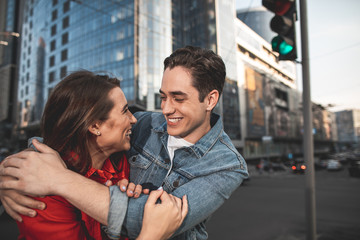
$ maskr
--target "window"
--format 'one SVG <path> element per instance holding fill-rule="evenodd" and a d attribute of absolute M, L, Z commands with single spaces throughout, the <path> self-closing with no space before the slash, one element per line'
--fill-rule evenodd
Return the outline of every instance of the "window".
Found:
<path fill-rule="evenodd" d="M 27 63 L 27 68 L 30 68 L 30 60 L 28 58 Z"/>
<path fill-rule="evenodd" d="M 28 55 L 32 54 L 31 53 L 31 47 L 29 45 L 28 50 Z"/>
<path fill-rule="evenodd" d="M 52 13 L 52 21 L 56 20 L 57 18 L 57 10 L 53 10 Z"/>
<path fill-rule="evenodd" d="M 48 82 L 50 83 L 54 82 L 55 78 L 55 72 L 53 71 L 49 73 L 49 77 Z"/>
<path fill-rule="evenodd" d="M 32 29 L 33 25 L 32 21 L 30 21 L 29 24 L 29 28 Z"/>
<path fill-rule="evenodd" d="M 52 3 L 53 6 L 57 5 L 58 1 L 59 0 L 53 0 Z"/>
<path fill-rule="evenodd" d="M 69 34 L 68 33 L 64 33 L 62 36 L 62 45 L 64 45 L 68 43 L 69 39 L 68 35 L 69 37 Z"/>
<path fill-rule="evenodd" d="M 29 93 L 29 86 L 26 86 L 25 89 L 25 95 L 28 95 Z"/>
<path fill-rule="evenodd" d="M 49 60 L 49 66 L 51 67 L 55 65 L 55 56 L 51 56 Z"/>
<path fill-rule="evenodd" d="M 67 56 L 68 58 L 67 54 L 67 52 L 68 54 L 67 49 L 66 49 L 62 51 L 61 54 L 61 61 L 63 61 L 67 60 Z"/>
<path fill-rule="evenodd" d="M 53 25 L 51 28 L 51 36 L 54 36 L 56 33 L 56 25 Z"/>
<path fill-rule="evenodd" d="M 54 41 L 51 41 L 50 46 L 50 51 L 54 51 L 56 48 L 56 40 L 52 40 Z"/>
<path fill-rule="evenodd" d="M 62 28 L 64 29 L 68 27 L 69 25 L 69 16 L 68 16 L 64 18 L 62 22 Z"/>
<path fill-rule="evenodd" d="M 68 67 L 64 66 L 62 68 L 61 66 L 60 73 L 60 78 L 64 78 L 66 76 L 67 72 L 67 68 Z"/>
<path fill-rule="evenodd" d="M 32 39 L 32 34 L 30 33 L 28 37 L 29 41 L 30 43 Z"/>
<path fill-rule="evenodd" d="M 70 9 L 70 1 L 66 1 L 63 5 L 63 13 L 65 13 L 69 11 Z"/>
<path fill-rule="evenodd" d="M 29 79 L 29 73 L 27 73 L 26 76 L 26 82 L 29 82 L 30 77 Z"/>

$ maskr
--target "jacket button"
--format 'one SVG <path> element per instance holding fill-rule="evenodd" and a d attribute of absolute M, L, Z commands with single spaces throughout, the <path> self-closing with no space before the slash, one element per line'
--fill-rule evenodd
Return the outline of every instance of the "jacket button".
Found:
<path fill-rule="evenodd" d="M 170 163 L 170 159 L 167 158 L 164 160 L 166 164 L 169 164 Z"/>
<path fill-rule="evenodd" d="M 175 188 L 179 186 L 179 179 L 175 180 L 173 183 L 173 187 L 175 187 Z"/>
<path fill-rule="evenodd" d="M 135 162 L 136 160 L 136 156 L 132 158 L 131 157 L 131 162 Z"/>

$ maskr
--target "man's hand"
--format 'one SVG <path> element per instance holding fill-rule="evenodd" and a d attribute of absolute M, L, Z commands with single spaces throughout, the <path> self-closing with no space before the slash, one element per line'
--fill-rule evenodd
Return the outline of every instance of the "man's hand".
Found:
<path fill-rule="evenodd" d="M 15 190 L 10 190 L 0 189 L 0 199 L 3 205 L 5 210 L 14 220 L 19 221 L 21 222 L 22 220 L 21 216 L 19 214 L 25 215 L 31 217 L 37 216 L 36 215 L 36 211 L 32 209 L 37 209 L 42 210 L 45 208 L 45 204 L 41 202 L 35 200 L 18 192 Z M 1 176 L 0 178 L 0 182 L 13 179 L 12 177 L 8 176 Z"/>
<path fill-rule="evenodd" d="M 151 192 L 149 197 L 145 205 L 143 222 L 141 232 L 137 239 L 137 240 L 146 239 L 161 239 L 161 240 L 170 238 L 176 230 L 180 227 L 186 216 L 188 212 L 188 204 L 186 195 L 181 199 L 169 194 L 162 190 L 157 190 Z M 161 203 L 157 203 L 157 201 L 160 197 Z"/>
<path fill-rule="evenodd" d="M 11 176 L 14 178 L 4 180 L 0 182 L 0 189 L 14 189 L 32 196 L 47 195 L 59 195 L 56 191 L 56 186 L 57 184 L 56 179 L 63 178 L 63 173 L 67 171 L 66 166 L 59 155 L 56 151 L 41 143 L 33 139 L 33 143 L 39 152 L 27 151 L 23 151 L 8 157 L 4 160 L 0 166 L 0 176 Z"/>

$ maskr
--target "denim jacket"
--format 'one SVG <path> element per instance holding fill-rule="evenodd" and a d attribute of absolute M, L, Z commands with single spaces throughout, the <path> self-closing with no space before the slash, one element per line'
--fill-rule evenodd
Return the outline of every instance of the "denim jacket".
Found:
<path fill-rule="evenodd" d="M 189 206 L 189 212 L 182 225 L 177 231 L 172 239 L 207 239 L 205 223 L 211 214 L 215 212 L 241 183 L 248 175 L 246 162 L 232 144 L 230 139 L 224 131 L 221 119 L 218 115 L 212 113 L 211 122 L 212 129 L 192 146 L 180 148 L 175 151 L 171 173 L 166 177 L 171 165 L 167 148 L 167 141 L 168 137 L 166 120 L 161 113 L 141 112 L 134 114 L 138 121 L 134 126 L 132 132 L 132 146 L 128 154 L 128 160 L 130 164 L 130 181 L 136 184 L 142 184 L 155 189 L 163 185 L 164 190 L 180 198 L 184 195 L 187 195 Z M 136 238 L 141 229 L 144 206 L 148 196 L 142 194 L 138 199 L 130 198 L 128 204 L 127 214 L 123 224 L 123 234 L 127 234 L 130 239 Z M 115 217 L 120 210 L 121 202 L 116 200 L 122 193 L 114 185 L 110 190 L 111 201 L 109 211 Z M 120 229 L 122 221 L 109 214 L 108 223 L 108 230 Z M 114 237 L 119 234 L 115 231 L 108 231 Z"/>

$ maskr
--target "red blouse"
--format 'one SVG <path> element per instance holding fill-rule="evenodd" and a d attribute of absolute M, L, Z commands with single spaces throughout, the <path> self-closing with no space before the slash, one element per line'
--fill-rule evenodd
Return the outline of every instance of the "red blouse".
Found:
<path fill-rule="evenodd" d="M 33 198 L 43 202 L 47 205 L 45 210 L 37 210 L 37 216 L 32 218 L 33 217 L 22 216 L 23 222 L 17 222 L 20 233 L 19 239 L 35 240 L 48 239 L 74 240 L 93 239 L 99 240 L 104 239 L 109 239 L 101 228 L 101 224 L 72 205 L 62 197 L 58 196 L 47 196 L 44 198 Z M 129 165 L 124 153 L 122 158 L 114 168 L 113 164 L 108 158 L 105 162 L 101 170 L 91 168 L 84 176 L 103 184 L 108 180 L 111 180 L 113 184 L 124 178 L 129 179 Z M 73 152 L 70 157 L 74 157 Z"/>

